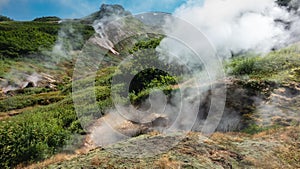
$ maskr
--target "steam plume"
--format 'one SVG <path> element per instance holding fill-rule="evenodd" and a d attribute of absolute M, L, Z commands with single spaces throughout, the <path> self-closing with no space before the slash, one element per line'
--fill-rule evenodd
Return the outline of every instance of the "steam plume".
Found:
<path fill-rule="evenodd" d="M 189 0 L 188 2 L 180 7 L 175 11 L 174 15 L 187 21 L 192 24 L 205 34 L 212 44 L 216 47 L 218 54 L 224 57 L 230 57 L 232 53 L 236 54 L 242 52 L 246 52 L 248 51 L 261 53 L 267 52 L 274 48 L 280 47 L 292 41 L 299 40 L 294 38 L 294 35 L 299 35 L 299 31 L 296 29 L 299 24 L 299 16 L 296 11 L 290 11 L 285 7 L 280 6 L 273 0 L 246 0 L 242 1 L 236 0 L 206 0 L 203 5 L 201 0 Z M 299 5 L 299 1 L 292 1 L 294 7 L 295 6 Z"/>

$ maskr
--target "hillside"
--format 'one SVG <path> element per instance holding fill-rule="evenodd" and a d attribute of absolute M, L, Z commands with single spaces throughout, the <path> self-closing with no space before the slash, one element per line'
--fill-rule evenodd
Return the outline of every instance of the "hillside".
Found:
<path fill-rule="evenodd" d="M 86 139 L 85 150 L 80 150 L 77 155 L 60 154 L 41 163 L 33 165 L 30 167 L 63 168 L 77 167 L 86 168 L 271 168 L 298 168 L 300 163 L 299 158 L 299 141 L 300 137 L 299 132 L 300 93 L 299 78 L 299 45 L 297 44 L 291 47 L 277 51 L 272 52 L 266 56 L 262 57 L 242 57 L 229 61 L 227 69 L 229 75 L 225 81 L 227 88 L 227 97 L 224 114 L 216 133 L 208 137 L 198 132 L 186 132 L 180 131 L 168 133 L 161 132 L 156 126 L 138 125 L 128 121 L 118 122 L 117 126 L 112 126 L 119 132 L 134 138 L 122 140 L 115 143 L 104 144 L 104 140 L 111 138 L 106 138 L 105 133 L 101 133 L 101 121 L 93 127 L 100 128 L 93 134 L 99 134 L 98 139 L 102 139 L 101 145 L 91 139 Z M 229 118 L 236 119 L 238 116 L 242 120 L 230 120 Z M 266 65 L 263 67 L 259 66 L 262 64 Z"/>
<path fill-rule="evenodd" d="M 39 18 L 33 21 L 22 22 L 6 19 L 0 23 L 0 168 L 181 168 L 300 168 L 300 115 L 300 43 L 294 43 L 266 54 L 257 54 L 249 52 L 239 53 L 228 59 L 221 60 L 226 76 L 209 83 L 194 84 L 190 70 L 179 63 L 163 62 L 157 48 L 164 41 L 165 35 L 152 33 L 161 31 L 162 20 L 146 20 L 150 18 L 136 17 L 119 5 L 102 5 L 98 11 L 84 18 L 73 20 L 63 20 L 58 22 L 59 18 L 54 16 Z M 214 93 L 220 94 L 223 90 L 222 86 L 226 87 L 224 106 L 221 117 L 213 116 L 211 120 L 220 120 L 212 134 L 205 133 L 203 129 L 208 121 Z M 195 72 L 201 75 L 202 65 Z M 123 18 L 115 22 L 110 22 L 118 17 Z M 286 1 L 279 1 L 285 7 Z M 179 92 L 183 99 L 176 96 Z"/>
<path fill-rule="evenodd" d="M 178 133 L 178 135 L 163 135 L 159 134 L 145 135 L 129 140 L 125 142 L 121 142 L 105 148 L 98 148 L 86 154 L 75 157 L 70 160 L 63 161 L 46 167 L 47 168 L 112 168 L 283 168 L 299 168 L 299 127 L 288 127 L 280 129 L 274 129 L 254 135 L 248 135 L 240 133 L 215 133 L 209 139 L 199 133 L 188 133 L 187 135 Z M 183 139 L 173 147 L 168 145 L 177 139 Z M 185 138 L 179 138 L 183 135 Z M 170 149 L 165 152 L 164 149 Z M 153 153 L 158 154 L 153 156 Z"/>

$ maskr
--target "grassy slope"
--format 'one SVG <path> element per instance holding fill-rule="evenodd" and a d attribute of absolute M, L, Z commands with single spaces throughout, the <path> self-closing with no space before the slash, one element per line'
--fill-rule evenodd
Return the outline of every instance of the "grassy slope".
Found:
<path fill-rule="evenodd" d="M 73 47 L 80 49 L 84 43 L 94 32 L 93 28 L 90 26 L 81 24 L 77 22 L 64 22 L 60 24 L 53 22 L 21 22 L 8 21 L 4 22 L 0 22 L 0 56 L 3 58 L 11 57 L 9 58 L 25 56 L 29 54 L 40 52 L 47 50 L 51 50 L 57 39 L 57 36 L 60 30 L 72 28 L 74 32 L 64 32 L 66 33 L 64 41 L 68 41 L 69 40 Z M 81 34 L 83 38 L 82 40 L 78 42 L 71 38 L 78 34 Z"/>
<path fill-rule="evenodd" d="M 27 22 L 13 22 L 0 22 L 0 43 L 1 49 L 0 55 L 3 57 L 17 57 L 39 51 L 42 48 L 49 49 L 54 44 L 56 40 L 56 36 L 59 30 L 59 25 L 54 23 Z"/>
<path fill-rule="evenodd" d="M 56 23 L 34 22 L 9 22 L 0 22 L 0 80 L 5 79 L 10 81 L 19 80 L 13 78 L 22 78 L 23 74 L 30 74 L 34 72 L 43 72 L 57 78 L 57 88 L 53 89 L 40 87 L 41 88 L 28 88 L 19 90 L 8 95 L 1 94 L 0 101 L 0 168 L 5 168 L 14 166 L 20 163 L 26 163 L 50 157 L 54 153 L 59 152 L 73 134 L 83 132 L 77 120 L 74 110 L 70 93 L 67 89 L 67 84 L 70 83 L 72 68 L 72 60 L 62 60 L 57 66 L 55 60 L 51 60 L 53 57 L 50 52 L 57 41 L 57 36 L 60 31 L 68 30 L 71 26 L 74 30 L 73 34 L 82 34 L 82 39 L 72 40 L 72 32 L 62 39 L 65 42 L 69 42 L 66 48 L 71 46 L 75 50 L 80 49 L 84 43 L 94 32 L 91 26 L 71 22 L 60 24 Z M 49 63 L 55 67 L 48 67 Z"/>
<path fill-rule="evenodd" d="M 9 97 L 0 98 L 1 115 L 25 108 L 22 114 L 9 118 L 0 121 L 0 137 L 1 167 L 7 167 L 14 166 L 20 163 L 32 162 L 50 157 L 55 153 L 59 152 L 67 142 L 75 134 L 82 134 L 83 132 L 77 119 L 74 109 L 71 95 L 70 94 L 72 86 L 69 80 L 62 84 L 58 91 L 54 91 L 43 89 L 29 89 L 24 93 Z M 300 71 L 300 58 L 298 48 L 291 47 L 280 51 L 274 52 L 262 58 L 258 57 L 234 60 L 228 64 L 229 74 L 237 77 L 240 81 L 239 85 L 245 88 L 250 88 L 264 92 L 270 92 L 264 82 L 273 82 L 279 85 L 294 83 L 299 83 Z M 6 45 L 10 45 L 1 54 L 4 59 L 0 60 L 0 78 L 12 69 L 20 69 L 20 71 L 48 71 L 43 65 L 39 65 L 38 59 L 32 58 L 23 58 L 24 54 L 37 53 L 41 53 L 40 49 L 51 48 L 56 39 L 52 41 L 45 41 L 45 44 L 34 44 L 35 47 L 15 48 L 19 50 L 12 50 L 15 44 L 24 44 L 26 39 L 21 32 L 32 27 L 33 37 L 38 39 L 46 37 L 57 38 L 46 32 L 49 29 L 54 32 L 58 30 L 59 25 L 52 23 L 31 23 L 5 22 L 0 24 L 4 30 L 0 31 L 4 35 L 0 37 L 13 36 L 3 41 Z M 226 147 L 232 144 L 225 145 L 225 150 L 216 145 L 221 140 L 217 139 L 211 142 L 212 146 L 208 151 L 219 150 L 215 153 L 221 152 L 220 156 L 205 158 L 191 155 L 193 147 L 197 146 L 190 142 L 185 142 L 179 145 L 178 149 L 182 149 L 163 156 L 159 156 L 151 159 L 146 159 L 145 163 L 139 163 L 133 160 L 136 166 L 145 165 L 148 160 L 157 166 L 164 167 L 164 165 L 186 166 L 196 164 L 199 159 L 206 161 L 213 167 L 215 162 L 220 166 L 227 166 L 223 159 L 230 158 L 237 163 L 239 163 L 239 156 L 234 152 L 231 158 L 230 152 L 236 149 L 236 147 Z M 117 157 L 109 160 L 110 155 L 105 151 L 98 150 L 86 156 L 79 157 L 78 160 L 74 159 L 69 163 L 58 164 L 66 167 L 70 165 L 76 166 L 80 165 L 102 167 L 107 162 L 108 167 L 120 167 L 117 165 L 129 165 L 128 161 Z M 99 71 L 96 80 L 97 87 L 96 92 L 99 106 L 103 110 L 111 106 L 110 93 L 110 81 L 115 69 L 114 67 L 109 67 Z M 52 73 L 62 75 L 63 70 L 71 70 L 72 66 L 59 70 L 51 70 Z M 283 162 L 287 166 L 296 164 L 295 159 L 290 162 Z M 239 137 L 238 132 L 235 136 L 228 136 L 229 143 L 234 138 Z M 254 140 L 255 138 L 251 136 L 241 136 L 246 140 Z M 186 165 L 182 163 L 186 157 L 192 161 Z M 287 151 L 279 155 L 286 158 L 290 156 Z M 293 145 L 295 141 L 291 141 L 282 148 L 287 149 L 289 145 Z M 83 29 L 87 39 L 90 31 L 89 29 Z M 247 144 L 242 150 L 246 152 L 251 150 Z M 254 128 L 248 133 L 255 132 L 260 131 L 260 129 Z M 254 157 L 254 163 L 248 166 L 255 166 L 255 160 L 260 160 Z M 147 136 L 143 136 L 139 138 L 145 141 Z M 81 29 L 85 27 L 84 25 L 78 25 Z M 184 150 L 180 146 L 189 148 Z M 82 160 L 86 160 L 86 163 L 82 163 Z M 31 64 L 33 66 L 23 66 Z M 85 95 L 77 97 L 87 97 Z M 77 42 L 74 46 L 78 46 Z M 191 139 L 194 139 L 191 134 Z"/>
<path fill-rule="evenodd" d="M 77 22 L 68 21 L 62 24 L 43 22 L 0 22 L 0 37 L 3 49 L 0 53 L 0 79 L 6 79 L 15 78 L 14 72 L 21 72 L 29 74 L 36 72 L 45 72 L 59 78 L 56 90 L 44 88 L 32 88 L 19 90 L 8 95 L 3 94 L 0 98 L 0 150 L 1 154 L 0 159 L 0 168 L 9 168 L 17 165 L 21 163 L 26 164 L 41 160 L 49 157 L 65 148 L 69 142 L 79 138 L 72 138 L 84 133 L 77 118 L 76 112 L 75 112 L 71 93 L 72 89 L 72 85 L 71 80 L 74 63 L 72 59 L 63 60 L 53 67 L 45 66 L 44 62 L 54 64 L 56 60 L 50 60 L 57 56 L 52 56 L 51 50 L 54 44 L 59 40 L 65 42 L 63 48 L 67 50 L 80 50 L 85 42 L 94 32 L 93 27 Z M 96 94 L 99 107 L 103 111 L 111 106 L 110 91 L 110 81 L 115 68 L 113 67 L 105 67 L 97 72 L 96 83 Z M 109 53 L 104 60 L 110 65 L 120 61 L 121 59 Z M 83 90 L 82 95 L 75 96 L 83 99 L 88 97 Z M 62 39 L 58 39 L 57 35 L 61 30 L 64 35 Z M 89 105 L 81 105 L 84 109 L 89 110 Z M 90 81 L 88 76 L 82 83 L 86 80 Z M 28 41 L 33 39 L 33 43 Z M 89 88 L 85 90 L 95 90 Z"/>
<path fill-rule="evenodd" d="M 204 139 L 203 143 L 198 141 L 202 136 L 198 133 L 189 133 L 185 139 L 170 150 L 159 155 L 148 158 L 124 158 L 118 154 L 131 154 L 137 145 L 149 146 L 154 151 L 158 150 L 157 143 L 163 144 L 167 144 L 169 139 L 174 140 L 177 136 L 159 135 L 143 135 L 139 137 L 113 145 L 107 148 L 94 150 L 84 155 L 81 155 L 72 159 L 60 162 L 47 166 L 50 168 L 67 168 L 72 167 L 95 168 L 188 168 L 243 168 L 247 167 L 278 168 L 282 167 L 289 168 L 298 168 L 300 163 L 299 159 L 298 145 L 300 137 L 299 133 L 300 129 L 296 122 L 292 127 L 285 127 L 278 125 L 271 127 L 262 127 L 255 125 L 250 126 L 243 131 L 250 134 L 234 133 L 229 133 L 225 134 L 217 133 L 212 135 L 209 139 Z M 300 57 L 299 46 L 297 45 L 278 51 L 273 52 L 263 57 L 249 57 L 236 58 L 227 63 L 228 74 L 234 77 L 238 86 L 259 93 L 267 98 L 274 89 L 293 84 L 299 87 L 300 67 Z M 55 158 L 47 161 L 48 164 L 55 163 Z M 300 114 L 300 108 L 296 111 Z M 43 162 L 39 165 L 43 166 Z"/>
<path fill-rule="evenodd" d="M 255 80 L 268 81 L 273 81 L 282 84 L 286 83 L 295 82 L 300 83 L 300 59 L 299 61 L 300 53 L 300 47 L 298 43 L 292 46 L 278 51 L 274 51 L 262 57 L 258 56 L 244 56 L 234 59 L 227 64 L 229 74 L 232 75 L 237 76 L 243 79 Z"/>

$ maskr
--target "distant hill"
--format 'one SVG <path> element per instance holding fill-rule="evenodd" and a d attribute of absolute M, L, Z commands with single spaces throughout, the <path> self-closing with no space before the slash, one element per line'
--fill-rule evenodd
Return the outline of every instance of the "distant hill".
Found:
<path fill-rule="evenodd" d="M 14 20 L 6 16 L 0 15 L 0 22 L 3 21 L 12 21 Z"/>
<path fill-rule="evenodd" d="M 42 17 L 36 18 L 32 21 L 43 22 L 57 22 L 61 20 L 61 18 L 54 16 L 48 16 L 46 17 Z"/>
<path fill-rule="evenodd" d="M 86 23 L 93 23 L 93 21 L 106 17 L 111 17 L 112 15 L 120 17 L 124 16 L 128 16 L 132 14 L 130 12 L 125 10 L 121 5 L 112 5 L 102 4 L 100 8 L 100 10 L 85 17 L 80 20 Z"/>

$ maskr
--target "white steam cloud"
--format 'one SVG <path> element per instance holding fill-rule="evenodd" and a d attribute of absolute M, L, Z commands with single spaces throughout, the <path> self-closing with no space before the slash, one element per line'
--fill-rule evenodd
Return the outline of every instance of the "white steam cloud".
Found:
<path fill-rule="evenodd" d="M 211 42 L 217 50 L 219 55 L 224 57 L 228 57 L 233 53 L 237 53 L 249 51 L 262 52 L 267 52 L 274 48 L 284 45 L 291 40 L 292 32 L 296 33 L 296 26 L 299 25 L 298 16 L 290 12 L 285 8 L 281 7 L 275 3 L 275 0 L 208 0 L 203 3 L 199 0 L 189 0 L 188 2 L 180 7 L 175 11 L 174 15 L 187 21 L 199 29 Z M 284 23 L 278 21 L 288 22 L 292 23 L 290 30 L 286 29 Z"/>

